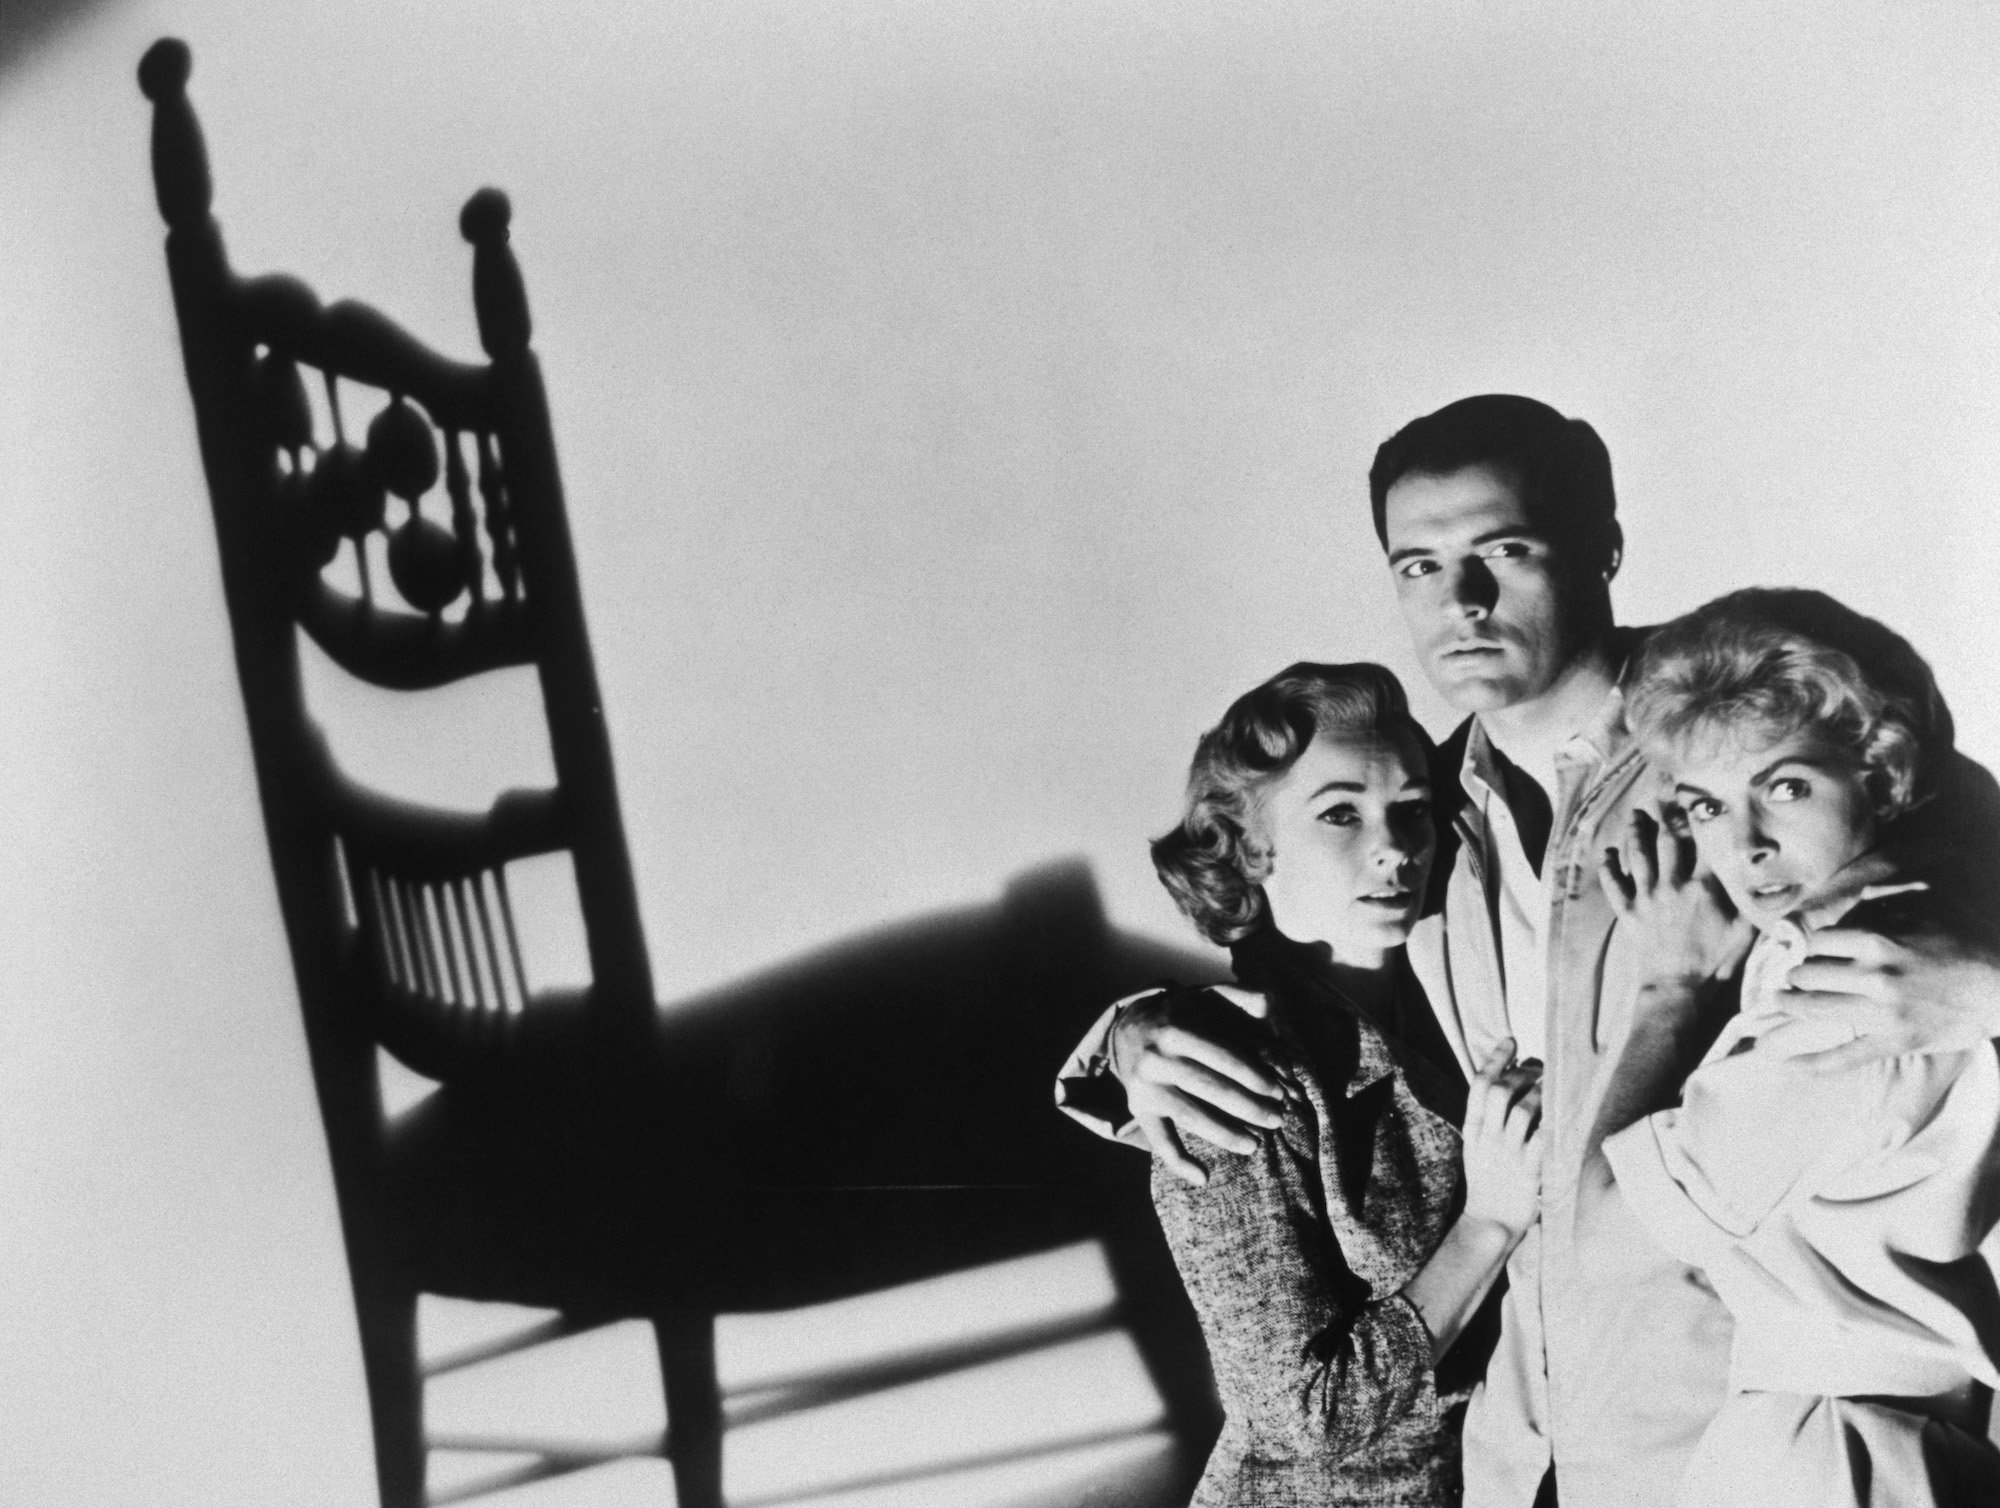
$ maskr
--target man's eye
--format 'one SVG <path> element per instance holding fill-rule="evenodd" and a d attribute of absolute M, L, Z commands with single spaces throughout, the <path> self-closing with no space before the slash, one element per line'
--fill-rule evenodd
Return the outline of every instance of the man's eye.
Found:
<path fill-rule="evenodd" d="M 1795 801 L 1803 799 L 1810 795 L 1810 785 L 1806 780 L 1796 777 L 1785 777 L 1772 782 L 1767 789 L 1767 798 L 1774 801 Z"/>
<path fill-rule="evenodd" d="M 1406 579 L 1413 579 L 1434 574 L 1439 568 L 1437 561 L 1426 559 L 1417 559 L 1405 562 L 1399 569 L 1399 574 Z"/>
<path fill-rule="evenodd" d="M 1682 808 L 1691 822 L 1706 822 L 1720 814 L 1721 808 L 1720 803 L 1711 798 L 1702 797 L 1691 799 L 1684 803 Z"/>
<path fill-rule="evenodd" d="M 1349 804 L 1343 803 L 1329 808 L 1318 814 L 1317 821 L 1335 826 L 1352 826 L 1359 822 L 1359 815 L 1355 807 Z"/>

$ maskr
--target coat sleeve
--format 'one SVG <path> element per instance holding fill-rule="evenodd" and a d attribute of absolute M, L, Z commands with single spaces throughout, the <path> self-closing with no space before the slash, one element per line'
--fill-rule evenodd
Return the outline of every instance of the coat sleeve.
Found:
<path fill-rule="evenodd" d="M 1141 1148 L 1146 1144 L 1127 1107 L 1123 1088 L 1110 1069 L 1110 1035 L 1117 1018 L 1117 1006 L 1112 1006 L 1098 1018 L 1070 1054 L 1055 1083 L 1055 1103 L 1066 1115 L 1097 1135 Z"/>
<path fill-rule="evenodd" d="M 1746 1050 L 1707 1062 L 1687 1078 L 1680 1106 L 1654 1114 L 1606 1139 L 1604 1150 L 1623 1198 L 1661 1247 L 1691 1265 L 1711 1266 L 1759 1229 L 1774 1210 L 1791 1200 L 1824 1190 L 1848 1169 L 1874 1166 L 1884 1150 L 1899 1144 L 1938 1096 L 1935 1076 L 1917 1059 L 1886 1059 L 1824 1076 L 1797 1058 L 1746 1043 Z"/>
<path fill-rule="evenodd" d="M 1349 1272 L 1324 1211 L 1315 1122 L 1310 1110 L 1292 1109 L 1282 1126 L 1249 1155 L 1214 1154 L 1206 1186 L 1190 1187 L 1154 1164 L 1154 1205 L 1205 1335 L 1226 1409 L 1260 1438 L 1343 1460 L 1363 1451 L 1397 1423 L 1413 1418 L 1441 1430 L 1446 1407 L 1436 1389 L 1428 1330 L 1402 1294 L 1373 1295 Z"/>

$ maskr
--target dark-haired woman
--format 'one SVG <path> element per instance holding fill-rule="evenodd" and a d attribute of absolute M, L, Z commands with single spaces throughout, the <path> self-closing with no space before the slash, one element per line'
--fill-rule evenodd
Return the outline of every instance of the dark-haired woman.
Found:
<path fill-rule="evenodd" d="M 1503 1042 L 1467 1088 L 1402 957 L 1419 912 L 1433 851 L 1425 740 L 1392 673 L 1375 665 L 1297 665 L 1240 698 L 1197 746 L 1181 824 L 1153 845 L 1155 867 L 1180 907 L 1210 940 L 1231 946 L 1239 980 L 1269 997 L 1269 1020 L 1254 1024 L 1217 999 L 1217 1032 L 1255 1031 L 1294 1090 L 1281 1125 L 1250 1155 L 1217 1153 L 1206 1186 L 1193 1187 L 1154 1164 L 1155 1206 L 1206 1335 L 1227 1419 L 1194 1500 L 1196 1508 L 1457 1503 L 1460 1492 L 1456 1425 L 1484 1355 L 1466 1331 L 1537 1210 L 1540 1163 L 1537 1068 L 1511 1063 L 1513 1043 Z"/>

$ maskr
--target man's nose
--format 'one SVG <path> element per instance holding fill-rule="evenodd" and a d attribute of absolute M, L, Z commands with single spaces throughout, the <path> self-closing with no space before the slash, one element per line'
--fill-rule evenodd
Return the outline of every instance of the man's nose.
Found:
<path fill-rule="evenodd" d="M 1479 619 L 1490 613 L 1497 599 L 1497 582 L 1482 560 L 1474 558 L 1450 566 L 1447 585 L 1450 605 L 1455 612 L 1468 618 Z"/>

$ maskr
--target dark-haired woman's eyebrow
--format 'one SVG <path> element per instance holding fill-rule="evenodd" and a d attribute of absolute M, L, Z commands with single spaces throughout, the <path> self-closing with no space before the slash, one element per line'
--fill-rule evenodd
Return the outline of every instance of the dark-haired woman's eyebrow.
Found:
<path fill-rule="evenodd" d="M 1315 800 L 1330 791 L 1344 791 L 1364 794 L 1367 788 L 1363 783 L 1350 781 L 1334 780 L 1325 783 L 1310 794 L 1308 801 Z"/>

